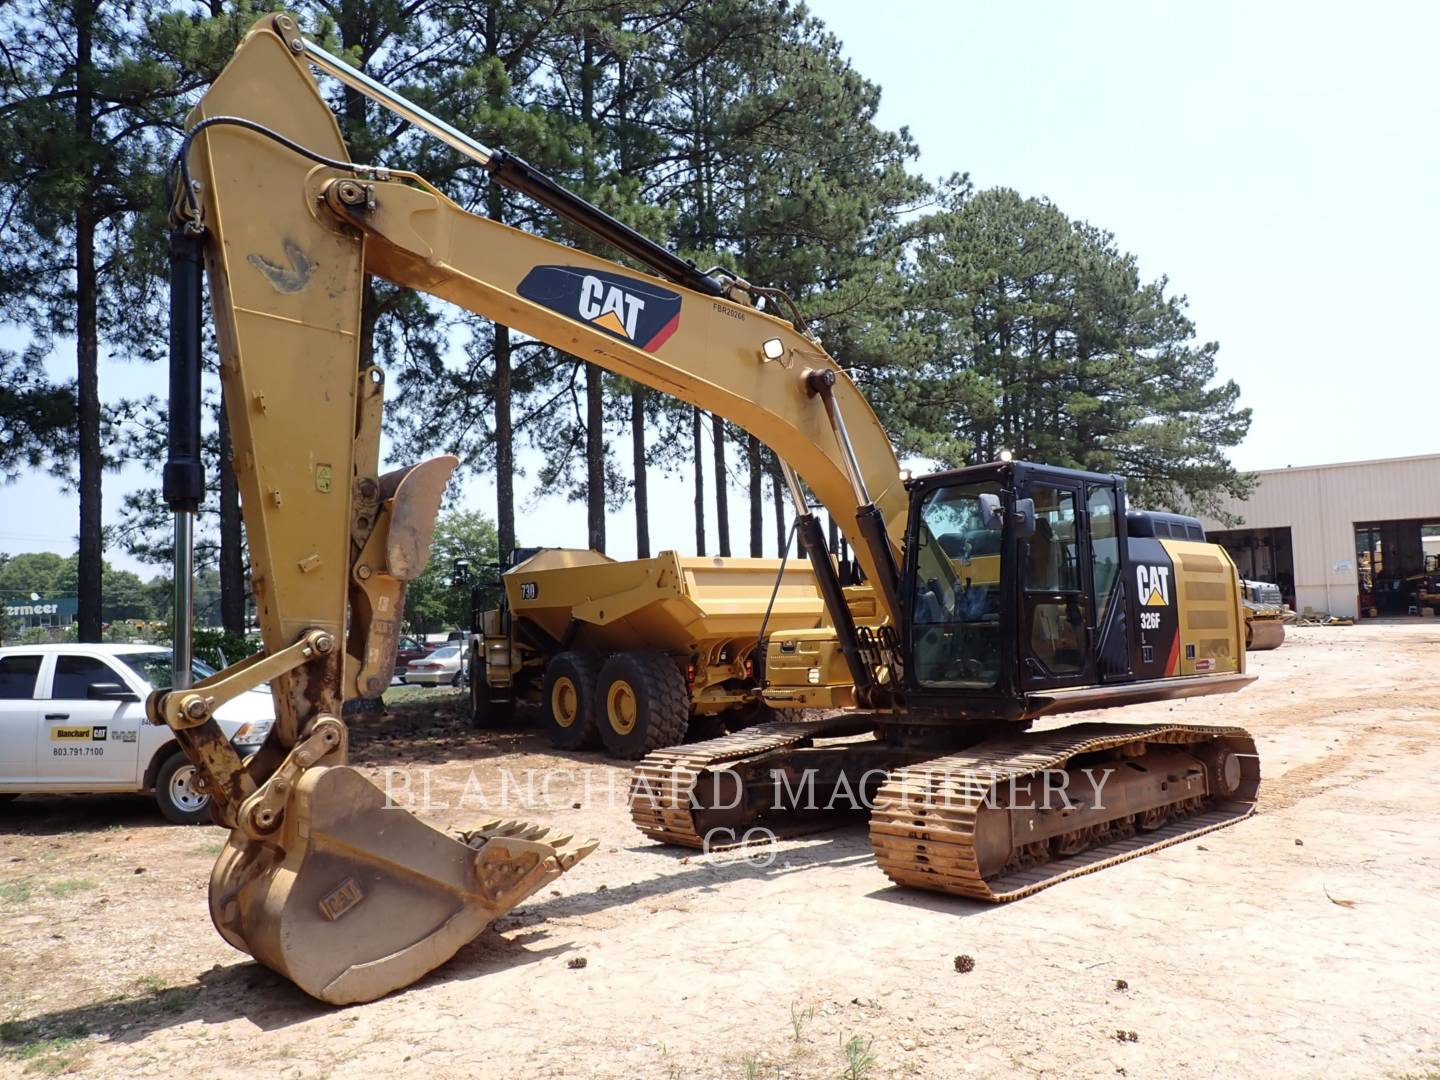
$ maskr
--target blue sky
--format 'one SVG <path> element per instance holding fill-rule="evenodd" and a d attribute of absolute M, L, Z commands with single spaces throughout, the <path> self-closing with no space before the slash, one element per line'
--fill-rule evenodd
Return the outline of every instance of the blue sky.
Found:
<path fill-rule="evenodd" d="M 1201 338 L 1220 342 L 1220 375 L 1237 380 L 1255 423 L 1233 460 L 1248 470 L 1440 451 L 1434 404 L 1440 397 L 1440 345 L 1431 323 L 1440 276 L 1440 67 L 1432 55 L 1440 36 L 1440 4 L 1077 2 L 950 3 L 943 0 L 815 0 L 809 7 L 838 35 L 857 70 L 883 87 L 881 124 L 909 127 L 923 151 L 918 168 L 931 177 L 967 170 L 978 187 L 1004 186 L 1049 198 L 1068 214 L 1113 231 L 1121 248 L 1136 254 L 1146 277 L 1168 276 L 1173 290 L 1187 295 Z M 74 550 L 74 493 L 36 476 L 5 491 L 0 551 Z M 585 545 L 584 508 L 534 491 L 534 457 L 520 483 L 522 543 Z M 652 475 L 652 507 L 684 506 L 684 513 L 652 514 L 652 543 L 692 551 L 689 485 Z M 102 395 L 164 393 L 164 370 L 107 364 L 102 371 Z M 629 510 L 610 515 L 611 554 L 634 554 Z M 107 520 L 139 478 L 132 468 L 106 484 Z M 472 479 L 460 495 L 463 504 L 492 512 L 493 483 Z M 731 489 L 733 534 L 737 550 L 744 544 L 745 496 Z M 111 561 L 148 575 L 157 571 L 111 551 Z"/>

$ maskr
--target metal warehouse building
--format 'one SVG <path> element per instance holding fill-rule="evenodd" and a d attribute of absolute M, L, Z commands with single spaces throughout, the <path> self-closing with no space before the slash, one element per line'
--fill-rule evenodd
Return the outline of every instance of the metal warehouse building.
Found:
<path fill-rule="evenodd" d="M 1224 511 L 1242 520 L 1232 528 L 1210 518 L 1205 521 L 1208 537 L 1226 547 L 1245 578 L 1276 583 L 1297 612 L 1307 608 L 1340 616 L 1390 615 L 1412 613 L 1429 574 L 1440 574 L 1440 456 L 1435 455 L 1258 471 L 1257 484 L 1249 499 L 1226 503 Z"/>

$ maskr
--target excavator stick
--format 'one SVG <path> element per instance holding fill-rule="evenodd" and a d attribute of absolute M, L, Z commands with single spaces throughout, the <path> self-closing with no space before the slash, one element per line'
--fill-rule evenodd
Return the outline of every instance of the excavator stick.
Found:
<path fill-rule="evenodd" d="M 216 821 L 231 831 L 209 881 L 212 919 L 224 938 L 322 1001 L 338 1004 L 373 1000 L 430 972 L 502 915 L 592 851 L 596 844 L 521 823 L 494 822 L 456 838 L 430 828 L 346 762 L 348 731 L 340 718 L 345 700 L 379 697 L 390 682 L 407 584 L 426 569 L 436 514 L 457 459 L 446 455 L 380 476 L 378 469 L 384 374 L 364 361 L 365 240 L 317 211 L 304 195 L 316 153 L 346 161 L 341 133 L 317 91 L 296 99 L 297 61 L 279 31 L 294 32 L 294 21 L 283 15 L 262 20 L 188 120 L 192 131 L 217 115 L 228 119 L 187 139 L 172 218 L 172 465 L 167 467 L 167 499 L 179 516 L 194 512 L 204 491 L 198 456 L 200 255 L 209 272 L 224 395 L 249 547 L 264 652 L 190 686 L 184 678 L 146 702 L 151 722 L 167 724 L 199 772 Z M 213 716 L 226 700 L 269 684 L 277 721 L 264 747 L 242 762 Z M 238 115 L 313 151 L 309 158 L 245 127 Z"/>

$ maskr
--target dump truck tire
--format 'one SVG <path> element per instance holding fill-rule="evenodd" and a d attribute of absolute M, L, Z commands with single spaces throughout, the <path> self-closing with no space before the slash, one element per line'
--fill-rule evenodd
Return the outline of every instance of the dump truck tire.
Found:
<path fill-rule="evenodd" d="M 664 655 L 638 652 L 614 654 L 600 671 L 596 716 L 601 739 L 610 756 L 626 760 L 637 760 L 653 750 L 678 744 L 683 740 L 690 720 L 690 702 L 683 675 L 673 660 Z"/>
<path fill-rule="evenodd" d="M 514 699 L 505 692 L 497 700 L 496 691 L 487 682 L 484 660 L 479 643 L 472 643 L 470 658 L 470 674 L 468 690 L 471 725 L 477 728 L 491 728 L 509 725 L 514 719 Z"/>
<path fill-rule="evenodd" d="M 592 654 L 578 651 L 567 651 L 556 655 L 546 667 L 543 685 L 541 726 L 552 746 L 565 750 L 590 749 L 600 745 L 597 723 L 597 685 L 601 668 L 600 658 Z"/>

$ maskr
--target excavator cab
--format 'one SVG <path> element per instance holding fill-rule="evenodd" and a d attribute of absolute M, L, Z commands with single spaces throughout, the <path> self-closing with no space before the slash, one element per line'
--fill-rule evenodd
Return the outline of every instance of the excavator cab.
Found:
<path fill-rule="evenodd" d="M 1147 682 L 1186 673 L 1212 677 L 1242 673 L 1239 620 L 1233 566 L 1226 567 L 1208 544 L 1203 555 L 1186 547 L 1204 539 L 1198 519 L 1126 511 L 1125 480 L 1117 476 L 1018 462 L 999 462 L 926 476 L 910 483 L 911 508 L 903 574 L 905 698 L 912 714 L 1016 721 L 1027 719 L 1057 700 L 1075 701 L 1082 692 L 1099 705 L 1135 699 Z M 1192 613 L 1186 628 L 1208 632 L 1192 636 L 1181 633 L 1179 578 L 1196 573 L 1216 609 Z"/>

